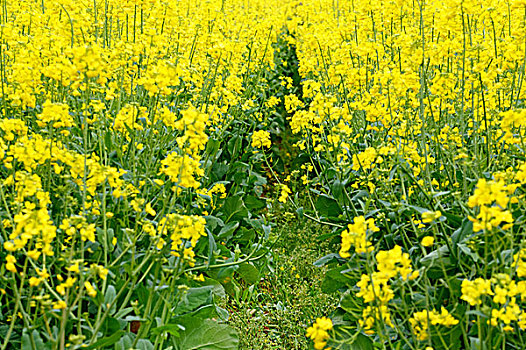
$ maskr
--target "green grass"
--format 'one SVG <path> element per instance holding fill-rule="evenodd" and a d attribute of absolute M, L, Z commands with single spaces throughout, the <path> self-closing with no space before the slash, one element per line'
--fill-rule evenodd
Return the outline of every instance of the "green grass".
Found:
<path fill-rule="evenodd" d="M 227 303 L 231 313 L 230 324 L 238 330 L 240 338 L 240 349 L 308 349 L 309 341 L 305 336 L 305 330 L 318 317 L 329 314 L 337 304 L 337 295 L 326 295 L 320 289 L 326 269 L 315 267 L 313 262 L 336 249 L 335 244 L 324 241 L 319 242 L 316 238 L 328 230 L 310 221 L 298 221 L 293 214 L 285 212 L 278 212 L 274 220 L 278 223 L 273 232 L 279 237 L 274 250 L 271 265 L 271 272 L 263 276 L 261 282 L 254 288 L 252 297 L 245 301 L 237 301 L 230 299 Z"/>

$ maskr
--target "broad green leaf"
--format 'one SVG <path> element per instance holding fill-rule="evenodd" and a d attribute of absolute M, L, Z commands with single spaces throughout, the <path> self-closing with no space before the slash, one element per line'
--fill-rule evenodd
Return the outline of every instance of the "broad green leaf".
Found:
<path fill-rule="evenodd" d="M 335 199 L 339 200 L 341 203 L 344 199 L 344 184 L 338 179 L 334 181 L 331 187 L 332 195 L 333 195 Z"/>
<path fill-rule="evenodd" d="M 115 318 L 111 317 L 107 317 L 104 321 L 101 327 L 101 332 L 106 335 L 107 334 L 112 334 L 121 329 L 122 329 L 126 322 L 123 322 L 121 326 L 121 322 Z"/>
<path fill-rule="evenodd" d="M 34 345 L 36 349 L 41 350 L 51 349 L 51 344 L 44 344 L 44 343 L 40 335 L 37 330 L 33 330 L 31 333 L 33 339 Z M 33 350 L 33 346 L 30 335 L 29 336 L 28 332 L 26 328 L 24 328 L 22 338 L 22 342 L 21 349 L 24 350 Z"/>
<path fill-rule="evenodd" d="M 109 285 L 104 295 L 104 303 L 105 307 L 112 304 L 116 297 L 116 291 L 114 285 Z M 115 313 L 116 309 L 116 303 L 111 306 L 111 308 L 109 314 L 112 315 Z"/>
<path fill-rule="evenodd" d="M 346 285 L 350 280 L 341 273 L 347 268 L 345 266 L 341 266 L 327 271 L 324 279 L 322 283 L 321 288 L 324 293 L 332 293 L 336 291 Z"/>
<path fill-rule="evenodd" d="M 115 344 L 114 349 L 117 350 L 128 350 L 132 348 L 133 342 L 135 338 L 135 334 L 131 333 L 127 333 L 117 342 Z"/>
<path fill-rule="evenodd" d="M 246 207 L 250 210 L 254 210 L 261 209 L 266 207 L 266 201 L 254 196 L 250 195 L 246 196 L 244 200 Z"/>
<path fill-rule="evenodd" d="M 182 330 L 182 326 L 178 324 L 174 324 L 170 323 L 163 326 L 157 327 L 152 329 L 151 331 L 152 335 L 156 336 L 164 332 L 166 332 L 174 336 L 179 337 Z"/>
<path fill-rule="evenodd" d="M 231 197 L 226 200 L 222 208 L 223 215 L 225 224 L 232 221 L 239 221 L 244 218 L 248 217 L 248 211 L 243 202 L 241 196 L 234 196 L 236 197 Z"/>
<path fill-rule="evenodd" d="M 221 143 L 220 141 L 213 138 L 209 138 L 206 145 L 206 153 L 210 155 L 215 155 L 219 149 Z"/>
<path fill-rule="evenodd" d="M 239 226 L 240 225 L 238 221 L 234 222 L 230 222 L 223 227 L 220 231 L 218 235 L 218 237 L 224 239 L 228 239 Z"/>
<path fill-rule="evenodd" d="M 238 268 L 238 265 L 232 265 L 234 266 L 229 266 L 221 268 L 218 273 L 216 279 L 221 283 L 227 283 L 231 280 L 234 273 Z"/>
<path fill-rule="evenodd" d="M 333 349 L 344 350 L 373 350 L 373 341 L 367 336 L 361 333 L 355 334 L 357 333 L 351 334 L 347 332 L 342 332 L 342 328 L 339 328 L 339 332 L 336 333 L 339 334 L 336 338 L 337 342 L 329 341 L 327 345 L 332 347 Z"/>
<path fill-rule="evenodd" d="M 213 301 L 212 295 L 214 286 L 203 286 L 205 287 L 192 288 L 188 289 L 186 293 L 184 293 L 181 299 L 177 305 L 174 311 L 175 315 L 184 315 L 184 314 L 195 310 L 202 306 L 211 304 Z"/>
<path fill-rule="evenodd" d="M 471 236 L 473 233 L 473 222 L 466 218 L 462 222 L 462 224 L 460 228 L 459 228 L 452 234 L 451 238 L 453 242 L 455 245 L 463 241 L 467 238 Z"/>
<path fill-rule="evenodd" d="M 245 282 L 249 284 L 253 284 L 259 281 L 260 277 L 258 269 L 253 266 L 252 264 L 248 263 L 244 263 L 238 266 L 237 272 Z"/>
<path fill-rule="evenodd" d="M 184 327 L 184 331 L 180 332 L 180 337 L 174 340 L 177 350 L 238 350 L 239 339 L 236 331 L 232 328 L 226 325 L 220 324 L 211 320 L 202 320 L 191 317 L 187 317 L 177 320 Z"/>
<path fill-rule="evenodd" d="M 126 332 L 122 330 L 120 330 L 110 336 L 102 338 L 90 345 L 82 348 L 84 350 L 101 349 L 105 347 L 110 346 L 118 342 L 119 340 Z"/>
<path fill-rule="evenodd" d="M 141 339 L 139 340 L 138 341 L 136 347 L 137 350 L 152 350 L 154 349 L 154 345 L 148 340 L 146 339 Z"/>
<path fill-rule="evenodd" d="M 335 199 L 331 197 L 324 194 L 320 194 L 317 200 L 315 205 L 316 209 L 321 216 L 328 217 L 336 217 L 342 213 L 341 207 Z"/>
<path fill-rule="evenodd" d="M 341 258 L 338 253 L 331 253 L 321 258 L 314 262 L 313 266 L 321 267 L 326 265 L 332 262 L 338 262 Z"/>

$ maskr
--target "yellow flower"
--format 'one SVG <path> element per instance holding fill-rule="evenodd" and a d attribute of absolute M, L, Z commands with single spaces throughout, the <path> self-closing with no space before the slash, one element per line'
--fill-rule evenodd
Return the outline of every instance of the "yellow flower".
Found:
<path fill-rule="evenodd" d="M 41 279 L 36 277 L 32 277 L 29 279 L 29 283 L 31 287 L 33 287 L 37 286 L 41 283 Z"/>
<path fill-rule="evenodd" d="M 348 225 L 347 230 L 342 231 L 342 245 L 339 254 L 344 258 L 350 257 L 349 251 L 352 246 L 354 246 L 356 253 L 365 253 L 370 252 L 374 249 L 371 244 L 367 239 L 367 232 L 378 232 L 379 228 L 375 224 L 374 219 L 370 218 L 366 220 L 364 216 L 354 217 L 354 223 Z"/>
<path fill-rule="evenodd" d="M 84 286 L 86 289 L 88 295 L 94 298 L 97 294 L 97 292 L 93 286 L 89 281 L 86 281 L 84 284 Z"/>
<path fill-rule="evenodd" d="M 57 302 L 54 302 L 52 305 L 53 310 L 54 309 L 59 309 L 57 310 L 65 309 L 67 306 L 66 302 L 65 302 L 61 300 Z"/>
<path fill-rule="evenodd" d="M 156 215 L 156 211 L 152 208 L 151 203 L 147 203 L 145 209 L 146 213 L 151 214 L 149 215 L 154 216 Z"/>
<path fill-rule="evenodd" d="M 168 155 L 165 159 L 161 161 L 162 167 L 161 172 L 169 176 L 170 180 L 182 187 L 187 188 L 199 188 L 200 184 L 196 179 L 204 175 L 204 170 L 202 169 L 198 158 L 193 158 L 188 155 L 181 156 L 175 152 Z"/>
<path fill-rule="evenodd" d="M 6 270 L 10 271 L 11 272 L 16 273 L 17 271 L 15 264 L 16 263 L 16 259 L 15 257 L 11 255 L 7 255 L 6 258 Z"/>
<path fill-rule="evenodd" d="M 463 280 L 461 286 L 461 290 L 462 294 L 461 299 L 466 301 L 473 306 L 482 304 L 481 297 L 485 295 L 494 295 L 491 288 L 491 281 L 482 278 L 478 278 L 473 281 Z"/>
<path fill-rule="evenodd" d="M 329 338 L 329 334 L 327 331 L 333 329 L 333 324 L 330 319 L 325 317 L 320 317 L 322 318 L 317 318 L 315 323 L 311 327 L 307 328 L 306 336 L 310 338 L 314 341 L 314 348 L 318 350 L 324 349 L 326 345 Z"/>
<path fill-rule="evenodd" d="M 71 266 L 66 269 L 71 272 L 78 273 L 80 272 L 79 267 L 79 263 L 77 262 L 71 265 Z"/>
<path fill-rule="evenodd" d="M 442 215 L 440 211 L 429 211 L 422 213 L 422 222 L 426 223 L 430 223 L 441 217 Z"/>
<path fill-rule="evenodd" d="M 429 321 L 433 326 L 439 325 L 451 327 L 459 323 L 459 321 L 452 316 L 443 306 L 440 313 L 439 313 L 434 309 L 430 311 L 426 310 L 414 313 L 413 316 L 409 320 L 414 333 L 416 335 L 417 339 L 422 341 L 427 339 L 429 336 Z"/>
<path fill-rule="evenodd" d="M 267 147 L 265 148 L 270 148 L 271 146 L 270 133 L 266 131 L 262 130 L 258 130 L 260 131 L 255 131 L 252 135 L 252 144 L 251 142 L 252 147 L 258 148 Z"/>
<path fill-rule="evenodd" d="M 287 200 L 291 192 L 290 188 L 286 185 L 285 184 L 281 184 L 280 187 L 281 187 L 281 191 L 280 196 L 278 200 L 282 203 L 286 203 Z"/>
<path fill-rule="evenodd" d="M 434 237 L 430 236 L 424 236 L 421 242 L 422 246 L 427 247 L 429 247 L 433 245 L 434 243 Z"/>

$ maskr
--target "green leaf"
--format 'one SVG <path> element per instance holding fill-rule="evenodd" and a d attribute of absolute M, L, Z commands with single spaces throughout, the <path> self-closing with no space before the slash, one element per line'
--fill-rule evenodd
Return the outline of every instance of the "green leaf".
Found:
<path fill-rule="evenodd" d="M 107 317 L 104 321 L 101 327 L 101 330 L 103 334 L 112 334 L 119 330 L 123 328 L 120 322 L 115 318 L 111 317 Z"/>
<path fill-rule="evenodd" d="M 132 348 L 133 342 L 135 338 L 135 334 L 131 333 L 127 333 L 117 342 L 115 344 L 114 349 L 117 350 L 128 350 Z"/>
<path fill-rule="evenodd" d="M 298 207 L 296 210 L 296 212 L 299 217 L 299 218 L 303 218 L 304 212 L 304 208 L 302 207 Z"/>
<path fill-rule="evenodd" d="M 469 337 L 470 343 L 470 349 L 473 350 L 481 350 L 481 348 L 482 348 L 480 343 L 480 339 L 475 337 Z"/>
<path fill-rule="evenodd" d="M 344 199 L 344 185 L 339 179 L 335 180 L 331 187 L 332 195 L 337 199 L 341 201 L 345 200 Z"/>
<path fill-rule="evenodd" d="M 110 346 L 118 342 L 119 340 L 126 332 L 122 330 L 120 330 L 110 336 L 102 338 L 97 341 L 89 346 L 81 348 L 84 350 L 100 349 L 105 347 Z"/>
<path fill-rule="evenodd" d="M 269 225 L 265 225 L 264 221 L 260 218 L 256 219 L 253 219 L 247 220 L 250 226 L 251 226 L 260 233 L 264 233 L 265 241 L 269 237 L 271 230 L 271 226 Z"/>
<path fill-rule="evenodd" d="M 137 350 L 152 350 L 154 349 L 154 345 L 148 340 L 146 339 L 141 339 L 139 340 L 138 341 L 136 347 Z"/>
<path fill-rule="evenodd" d="M 250 210 L 256 210 L 261 209 L 266 207 L 266 201 L 262 200 L 255 196 L 247 195 L 244 200 L 246 207 Z"/>
<path fill-rule="evenodd" d="M 338 262 L 341 258 L 338 253 L 331 253 L 319 259 L 312 264 L 317 267 L 321 267 L 326 265 L 332 262 Z"/>
<path fill-rule="evenodd" d="M 452 235 L 451 238 L 454 245 L 456 245 L 472 235 L 473 233 L 473 222 L 466 218 L 462 221 L 462 223 L 461 227 L 456 230 Z"/>
<path fill-rule="evenodd" d="M 207 142 L 206 149 L 206 153 L 213 156 L 214 155 L 216 154 L 219 149 L 221 142 L 218 140 L 211 138 L 209 138 Z"/>
<path fill-rule="evenodd" d="M 340 335 L 336 337 L 335 342 L 331 341 L 328 342 L 327 346 L 331 346 L 333 349 L 344 350 L 373 350 L 373 343 L 371 339 L 365 335 L 361 333 L 355 334 L 350 334 L 347 332 L 343 332 L 342 328 L 338 327 L 338 331 L 335 333 Z"/>
<path fill-rule="evenodd" d="M 441 247 L 427 254 L 427 255 L 420 259 L 420 263 L 424 266 L 429 267 L 435 264 L 435 262 L 440 263 L 445 263 L 445 266 L 450 265 L 449 252 L 448 247 L 446 246 L 441 246 Z"/>
<path fill-rule="evenodd" d="M 229 266 L 221 268 L 218 273 L 216 279 L 221 283 L 226 283 L 230 282 L 234 273 L 238 268 L 238 265 L 231 265 L 233 266 Z"/>
<path fill-rule="evenodd" d="M 240 225 L 238 221 L 234 222 L 230 222 L 223 227 L 220 231 L 218 235 L 219 238 L 227 239 L 231 237 L 233 234 L 233 233 L 239 226 Z"/>
<path fill-rule="evenodd" d="M 152 329 L 151 331 L 152 335 L 156 336 L 164 332 L 166 332 L 174 336 L 179 337 L 182 330 L 183 330 L 180 324 L 171 324 L 171 323 L 163 326 L 157 327 Z"/>
<path fill-rule="evenodd" d="M 320 194 L 316 202 L 315 207 L 318 212 L 321 216 L 328 217 L 336 217 L 342 213 L 342 210 L 337 201 L 333 198 L 324 194 Z"/>
<path fill-rule="evenodd" d="M 249 284 L 253 284 L 259 281 L 260 277 L 258 269 L 253 266 L 252 264 L 248 263 L 244 263 L 238 266 L 237 272 L 245 282 Z"/>
<path fill-rule="evenodd" d="M 224 226 L 224 222 L 220 219 L 214 216 L 205 216 L 206 222 L 206 227 L 210 229 L 210 231 L 214 231 L 217 226 L 222 227 Z"/>
<path fill-rule="evenodd" d="M 453 226 L 460 225 L 463 221 L 463 217 L 445 212 L 444 211 L 443 215 L 451 225 L 455 225 Z"/>
<path fill-rule="evenodd" d="M 426 274 L 430 279 L 448 278 L 447 272 L 453 270 L 455 265 L 453 263 L 454 261 L 450 255 L 449 250 L 447 246 L 441 246 L 441 247 L 431 252 L 422 258 L 420 262 L 422 265 L 427 267 Z"/>
<path fill-rule="evenodd" d="M 228 311 L 228 310 L 225 309 L 218 306 L 216 306 L 216 311 L 215 309 L 217 316 L 218 314 L 219 319 L 226 322 L 227 321 L 228 321 L 230 315 Z"/>
<path fill-rule="evenodd" d="M 355 350 L 372 350 L 373 348 L 373 343 L 370 338 L 362 334 L 359 334 L 356 339 L 351 345 L 350 349 Z"/>
<path fill-rule="evenodd" d="M 344 294 L 340 302 L 340 307 L 347 312 L 347 316 L 353 321 L 356 321 L 361 318 L 362 314 L 363 306 L 363 301 L 361 298 L 357 297 L 355 293 L 347 290 Z"/>
<path fill-rule="evenodd" d="M 462 330 L 460 325 L 450 328 L 438 325 L 430 327 L 430 332 L 431 340 L 434 349 L 438 350 L 461 349 L 461 342 Z M 495 348 L 491 344 L 489 348 Z"/>
<path fill-rule="evenodd" d="M 237 283 L 234 281 L 230 280 L 230 281 L 224 283 L 224 288 L 226 293 L 233 298 L 237 300 L 238 300 L 241 290 Z"/>
<path fill-rule="evenodd" d="M 405 206 L 414 210 L 418 213 L 421 214 L 425 213 L 430 211 L 430 209 L 420 207 L 412 205 L 405 205 Z"/>
<path fill-rule="evenodd" d="M 212 296 L 213 294 L 213 286 L 202 286 L 204 287 L 192 288 L 188 289 L 186 293 L 184 293 L 176 307 L 174 311 L 175 315 L 181 315 L 195 310 L 202 306 L 212 304 L 213 300 Z"/>
<path fill-rule="evenodd" d="M 212 278 L 209 278 L 205 277 L 205 281 L 200 283 L 205 285 L 210 286 L 213 288 L 212 293 L 213 291 L 214 300 L 217 298 L 221 299 L 226 297 L 225 291 L 223 286 L 216 280 Z"/>
<path fill-rule="evenodd" d="M 251 170 L 249 172 L 249 178 L 248 185 L 256 187 L 257 186 L 262 186 L 267 184 L 267 179 L 263 176 L 258 173 Z M 255 194 L 259 195 L 258 193 Z"/>
<path fill-rule="evenodd" d="M 211 230 L 206 229 L 207 235 L 208 235 L 209 245 L 209 250 L 207 262 L 208 266 L 215 260 L 214 257 L 214 251 L 215 251 L 217 247 L 216 242 L 214 236 L 210 231 Z"/>
<path fill-rule="evenodd" d="M 459 249 L 459 253 L 466 255 L 473 259 L 474 262 L 477 262 L 482 259 L 480 257 L 476 251 L 472 251 L 466 244 L 462 243 L 461 243 L 457 245 Z"/>
<path fill-rule="evenodd" d="M 110 306 L 115 299 L 116 297 L 116 291 L 114 285 L 109 285 L 104 295 L 104 303 L 105 309 L 109 304 Z M 115 313 L 117 304 L 118 303 L 114 303 L 111 307 L 109 314 L 109 315 L 113 315 Z"/>
<path fill-rule="evenodd" d="M 220 324 L 210 320 L 202 320 L 192 317 L 187 317 L 177 320 L 184 328 L 179 338 L 174 341 L 177 350 L 238 350 L 239 339 L 236 331 L 232 328 L 228 326 Z"/>
<path fill-rule="evenodd" d="M 32 334 L 33 339 L 34 343 L 36 349 L 40 349 L 44 350 L 52 348 L 50 344 L 44 344 L 44 343 L 40 335 L 37 330 L 33 330 L 31 334 Z M 33 350 L 33 346 L 30 337 L 26 328 L 24 328 L 22 338 L 22 344 L 21 349 L 24 350 Z"/>
<path fill-rule="evenodd" d="M 109 132 L 106 132 L 104 137 L 105 145 L 106 149 L 110 150 L 113 149 L 112 144 L 112 133 L 108 131 Z"/>
<path fill-rule="evenodd" d="M 328 270 L 322 283 L 321 288 L 324 293 L 332 293 L 336 291 L 346 285 L 350 280 L 341 273 L 346 269 L 346 266 L 341 266 L 333 269 Z"/>
<path fill-rule="evenodd" d="M 243 139 L 240 135 L 234 135 L 227 143 L 227 148 L 230 153 L 232 156 L 232 158 L 236 158 L 238 152 L 241 148 L 242 143 Z"/>
<path fill-rule="evenodd" d="M 235 196 L 227 199 L 224 204 L 222 208 L 223 215 L 225 224 L 231 221 L 240 221 L 244 218 L 248 217 L 248 211 L 243 202 L 241 196 Z"/>

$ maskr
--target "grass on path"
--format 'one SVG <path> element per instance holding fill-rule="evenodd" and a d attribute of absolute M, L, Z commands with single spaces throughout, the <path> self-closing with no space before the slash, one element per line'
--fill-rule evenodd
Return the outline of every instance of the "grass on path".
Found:
<path fill-rule="evenodd" d="M 326 269 L 312 266 L 316 260 L 333 251 L 337 248 L 335 243 L 324 241 L 319 242 L 316 238 L 326 232 L 326 228 L 309 221 L 298 221 L 292 213 L 279 213 L 274 220 L 277 224 L 273 231 L 280 237 L 273 252 L 272 271 L 263 277 L 260 283 L 256 286 L 251 297 L 244 301 L 229 300 L 229 308 L 231 312 L 230 324 L 238 330 L 240 337 L 240 349 L 285 349 L 289 350 L 300 349 L 307 349 L 312 346 L 305 336 L 305 329 L 318 317 L 330 314 L 337 303 L 337 295 L 328 295 L 322 292 L 320 287 L 323 280 Z"/>

